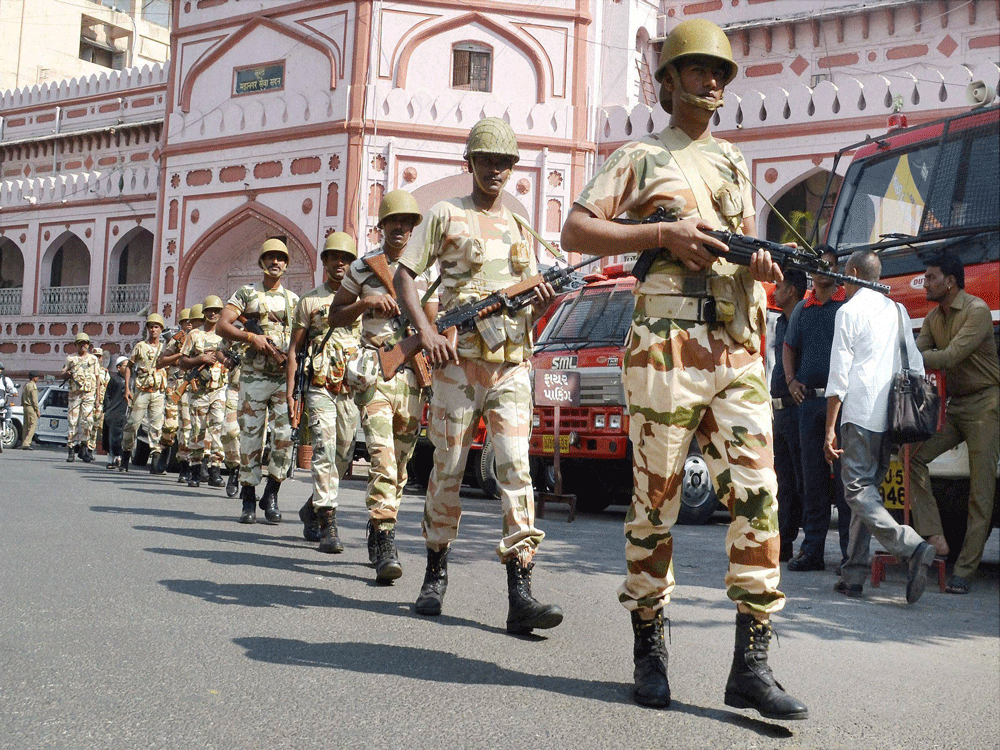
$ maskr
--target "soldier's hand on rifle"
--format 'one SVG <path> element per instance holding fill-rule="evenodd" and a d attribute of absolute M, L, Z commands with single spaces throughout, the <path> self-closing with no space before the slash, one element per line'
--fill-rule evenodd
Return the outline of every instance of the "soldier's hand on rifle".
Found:
<path fill-rule="evenodd" d="M 457 348 L 449 340 L 437 332 L 432 326 L 420 331 L 420 343 L 430 364 L 436 367 L 450 362 L 459 363 Z"/>
<path fill-rule="evenodd" d="M 291 392 L 286 392 L 286 403 L 287 403 L 290 425 L 294 428 L 298 427 L 299 417 L 296 400 Z"/>
<path fill-rule="evenodd" d="M 394 317 L 400 315 L 400 310 L 396 301 L 391 295 L 386 294 L 384 295 L 377 295 L 363 299 L 368 309 L 375 312 L 384 317 Z"/>
<path fill-rule="evenodd" d="M 286 360 L 286 355 L 271 342 L 267 337 L 260 334 L 251 333 L 247 343 L 257 352 L 264 354 L 278 362 L 283 364 Z"/>
<path fill-rule="evenodd" d="M 557 294 L 551 283 L 546 282 L 536 287 L 534 293 L 534 298 L 532 302 L 534 313 L 536 318 L 543 314 L 554 302 Z"/>
<path fill-rule="evenodd" d="M 765 250 L 758 250 L 753 253 L 750 266 L 751 274 L 756 281 L 767 282 L 778 282 L 784 279 L 783 273 L 779 265 L 773 261 L 769 252 Z"/>
<path fill-rule="evenodd" d="M 700 230 L 713 228 L 710 224 L 698 218 L 690 218 L 673 222 L 664 222 L 656 224 L 662 244 L 674 257 L 692 271 L 699 271 L 711 267 L 717 257 L 706 249 L 705 245 L 714 247 L 721 252 L 729 251 L 728 245 Z"/>

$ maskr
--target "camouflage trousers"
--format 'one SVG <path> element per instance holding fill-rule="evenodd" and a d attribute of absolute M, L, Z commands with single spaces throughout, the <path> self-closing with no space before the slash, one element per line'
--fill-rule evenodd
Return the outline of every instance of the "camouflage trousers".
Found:
<path fill-rule="evenodd" d="M 347 473 L 353 456 L 358 415 L 358 408 L 352 396 L 344 392 L 335 395 L 323 388 L 310 388 L 306 393 L 306 403 L 309 430 L 312 448 L 311 471 L 313 482 L 313 504 L 315 508 L 336 508 L 340 478 Z"/>
<path fill-rule="evenodd" d="M 407 478 L 407 464 L 414 451 L 419 430 L 424 393 L 417 385 L 415 372 L 407 366 L 387 382 L 379 378 L 373 399 L 366 407 L 368 450 L 371 461 L 366 497 L 366 504 L 373 521 L 395 521 Z"/>
<path fill-rule="evenodd" d="M 267 474 L 279 482 L 285 480 L 291 461 L 291 429 L 286 398 L 286 382 L 283 375 L 269 377 L 245 369 L 241 374 L 238 411 L 240 434 L 240 481 L 242 485 L 258 486 L 262 475 L 261 460 L 269 411 L 273 418 L 273 442 Z"/>
<path fill-rule="evenodd" d="M 533 489 L 530 475 L 528 447 L 531 429 L 532 397 L 529 361 L 520 364 L 498 363 L 462 358 L 459 364 L 450 363 L 434 372 L 430 408 L 429 437 L 435 448 L 433 469 L 430 476 L 422 526 L 427 547 L 438 552 L 445 548 L 457 537 L 461 513 L 460 489 L 469 449 L 481 417 L 485 419 L 494 447 L 503 514 L 503 536 L 495 549 L 502 562 L 517 560 L 527 565 L 545 534 L 535 526 Z"/>
<path fill-rule="evenodd" d="M 68 447 L 75 447 L 79 445 L 87 445 L 90 437 L 96 393 L 92 391 L 70 391 L 68 398 L 68 411 L 67 415 L 68 423 Z"/>
<path fill-rule="evenodd" d="M 133 398 L 130 415 L 124 431 L 122 451 L 133 451 L 135 446 L 137 433 L 143 421 L 147 419 L 147 438 L 151 451 L 155 452 L 159 449 L 164 409 L 164 393 L 161 391 L 137 392 Z"/>
<path fill-rule="evenodd" d="M 239 387 L 227 387 L 225 393 L 225 416 L 221 439 L 225 466 L 231 469 L 237 469 L 240 464 L 240 455 L 239 451 L 240 433 L 238 419 Z"/>
<path fill-rule="evenodd" d="M 169 450 L 178 432 L 179 426 L 179 398 L 175 400 L 174 393 L 177 386 L 177 381 L 168 381 L 168 386 L 165 395 L 163 425 L 161 431 L 160 442 L 161 450 Z"/>
<path fill-rule="evenodd" d="M 727 537 L 729 565 L 725 581 L 729 598 L 745 613 L 770 614 L 783 608 L 784 596 L 779 590 L 777 500 L 777 483 L 773 466 L 772 417 L 762 358 L 739 345 L 721 327 L 645 316 L 642 294 L 638 297 L 626 351 L 623 382 L 630 414 L 630 430 L 634 459 L 634 496 L 625 524 L 627 575 L 618 598 L 628 610 L 655 611 L 668 602 L 674 586 L 671 531 L 680 507 L 685 462 L 691 438 L 696 435 L 719 499 L 728 507 L 732 518 Z"/>
<path fill-rule="evenodd" d="M 96 450 L 98 440 L 102 437 L 104 416 L 103 405 L 95 403 L 95 406 L 88 443 L 88 447 L 91 452 L 97 451 Z"/>
<path fill-rule="evenodd" d="M 177 426 L 176 430 L 177 442 L 177 452 L 176 456 L 178 461 L 189 461 L 191 447 L 190 443 L 191 421 L 191 411 L 190 407 L 191 395 L 189 391 L 185 391 L 182 395 L 177 405 Z"/>
<path fill-rule="evenodd" d="M 190 450 L 188 459 L 191 464 L 204 464 L 208 467 L 221 467 L 223 451 L 221 438 L 225 419 L 225 397 L 226 391 L 224 387 L 192 394 L 190 401 L 190 410 L 191 422 L 189 446 Z M 209 453 L 206 460 L 205 452 Z"/>

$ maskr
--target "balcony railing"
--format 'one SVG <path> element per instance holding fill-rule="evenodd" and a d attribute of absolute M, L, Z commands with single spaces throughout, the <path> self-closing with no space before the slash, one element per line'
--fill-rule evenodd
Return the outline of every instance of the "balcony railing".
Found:
<path fill-rule="evenodd" d="M 150 284 L 148 282 L 137 284 L 111 285 L 108 288 L 107 313 L 114 314 L 136 313 L 144 311 L 148 307 L 150 296 Z"/>
<path fill-rule="evenodd" d="M 6 288 L 0 289 L 0 315 L 20 315 L 21 311 L 22 288 Z"/>
<path fill-rule="evenodd" d="M 42 288 L 41 309 L 41 314 L 82 314 L 87 312 L 89 286 L 64 286 L 56 287 Z"/>

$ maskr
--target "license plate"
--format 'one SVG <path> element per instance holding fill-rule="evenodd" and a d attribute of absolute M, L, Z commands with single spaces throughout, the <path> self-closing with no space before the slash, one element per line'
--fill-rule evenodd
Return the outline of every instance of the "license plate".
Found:
<path fill-rule="evenodd" d="M 550 453 L 554 453 L 554 435 L 542 435 L 542 442 L 543 452 Z M 569 451 L 570 444 L 568 435 L 560 435 L 559 439 L 560 451 L 561 453 Z"/>
<path fill-rule="evenodd" d="M 891 462 L 889 468 L 880 488 L 885 508 L 891 510 L 904 510 L 904 503 L 905 497 L 903 477 L 904 473 L 902 462 L 895 458 Z"/>

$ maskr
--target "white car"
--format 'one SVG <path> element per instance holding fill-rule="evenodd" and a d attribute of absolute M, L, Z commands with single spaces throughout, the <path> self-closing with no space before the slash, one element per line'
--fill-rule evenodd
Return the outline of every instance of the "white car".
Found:
<path fill-rule="evenodd" d="M 68 388 L 60 384 L 39 384 L 38 390 L 40 411 L 39 421 L 35 433 L 34 440 L 41 443 L 52 443 L 64 445 L 67 441 L 68 422 L 67 418 L 68 406 Z M 11 405 L 11 421 L 6 424 L 0 439 L 5 450 L 19 445 L 24 431 L 24 421 L 23 406 Z"/>

